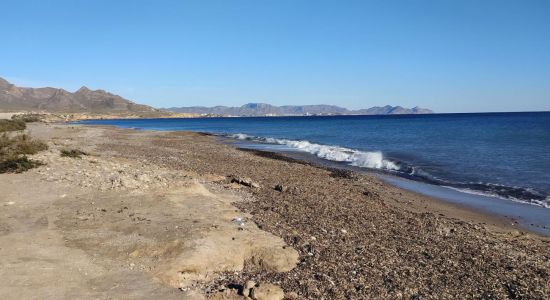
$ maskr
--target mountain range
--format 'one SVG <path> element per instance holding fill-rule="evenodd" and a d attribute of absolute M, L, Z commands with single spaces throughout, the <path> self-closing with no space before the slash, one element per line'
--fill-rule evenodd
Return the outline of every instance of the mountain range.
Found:
<path fill-rule="evenodd" d="M 424 114 L 433 113 L 432 110 L 416 107 L 410 109 L 397 106 L 372 107 L 367 109 L 352 110 L 332 105 L 275 106 L 263 103 L 249 103 L 239 107 L 216 106 L 212 107 L 176 107 L 159 110 L 149 106 L 135 103 L 120 96 L 101 90 L 91 90 L 84 86 L 75 92 L 70 92 L 59 88 L 45 87 L 41 88 L 19 87 L 12 84 L 4 79 L 0 78 L 0 111 L 39 111 L 57 113 L 81 113 L 104 114 L 138 114 L 144 116 L 155 114 L 160 116 L 165 114 L 174 117 L 176 112 L 196 116 L 202 115 L 211 116 L 274 116 L 297 115 L 371 115 L 404 114 Z"/>
<path fill-rule="evenodd" d="M 146 105 L 137 104 L 121 97 L 107 92 L 103 90 L 91 90 L 84 86 L 73 93 L 67 91 L 63 89 L 50 87 L 38 88 L 17 87 L 4 79 L 0 78 L 0 110 L 12 111 L 21 110 L 72 113 L 86 112 L 87 113 L 144 113 L 157 112 L 158 110 Z"/>
<path fill-rule="evenodd" d="M 331 105 L 326 105 L 278 106 L 262 103 L 249 103 L 239 107 L 229 107 L 225 106 L 205 107 L 200 106 L 188 107 L 177 107 L 167 108 L 164 110 L 180 113 L 189 113 L 207 115 L 234 116 L 263 116 L 308 115 L 384 115 L 407 114 L 429 114 L 434 112 L 430 110 L 418 107 L 410 108 L 404 108 L 400 106 L 392 106 L 388 105 L 381 107 L 378 106 L 365 109 L 351 110 L 342 107 Z"/>

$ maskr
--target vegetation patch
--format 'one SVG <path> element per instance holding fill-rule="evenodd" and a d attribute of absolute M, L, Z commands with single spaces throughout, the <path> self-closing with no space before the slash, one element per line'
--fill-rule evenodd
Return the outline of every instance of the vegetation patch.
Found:
<path fill-rule="evenodd" d="M 11 119 L 15 121 L 22 121 L 26 123 L 34 122 L 38 122 L 42 120 L 43 115 L 34 113 L 29 113 L 25 114 L 17 114 L 12 116 Z"/>
<path fill-rule="evenodd" d="M 25 155 L 20 157 L 13 157 L 2 159 L 0 159 L 0 173 L 20 173 L 39 166 L 43 165 L 43 163 L 39 161 L 28 159 Z"/>
<path fill-rule="evenodd" d="M 77 149 L 63 149 L 65 150 L 61 150 L 61 155 L 62 157 L 81 158 L 81 156 L 85 155 L 89 155 L 85 152 Z"/>
<path fill-rule="evenodd" d="M 28 135 L 24 134 L 10 137 L 4 133 L 0 138 L 0 158 L 9 156 L 11 157 L 19 155 L 23 155 L 27 154 L 30 155 L 35 154 L 41 151 L 49 149 L 48 147 L 44 142 L 30 138 Z"/>
<path fill-rule="evenodd" d="M 0 173 L 19 173 L 44 164 L 40 162 L 28 159 L 27 155 L 35 154 L 48 148 L 46 144 L 41 141 L 30 138 L 29 136 L 24 134 L 10 137 L 5 133 L 0 136 Z"/>
<path fill-rule="evenodd" d="M 10 120 L 0 119 L 0 132 L 17 131 L 26 129 L 26 124 L 24 121 L 18 120 Z"/>

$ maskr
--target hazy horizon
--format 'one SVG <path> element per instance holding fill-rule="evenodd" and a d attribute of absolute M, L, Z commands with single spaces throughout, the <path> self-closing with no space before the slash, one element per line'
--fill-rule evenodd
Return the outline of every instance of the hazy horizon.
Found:
<path fill-rule="evenodd" d="M 387 103 L 385 104 L 361 107 L 353 108 L 335 104 L 322 103 L 302 104 L 299 103 L 295 104 L 274 104 L 266 102 L 244 102 L 240 104 L 212 105 L 208 106 L 200 105 L 191 105 L 169 106 L 160 107 L 153 104 L 142 103 L 136 100 L 137 104 L 146 104 L 159 109 L 164 109 L 184 107 L 214 107 L 218 106 L 233 107 L 240 107 L 249 104 L 267 104 L 280 107 L 281 106 L 297 106 L 320 105 L 336 106 L 348 109 L 349 110 L 368 109 L 376 106 L 380 107 L 389 105 L 394 107 L 399 106 L 406 108 L 412 108 L 417 107 L 431 109 L 430 107 L 423 107 L 418 105 L 410 106 L 405 106 L 398 104 Z M 13 81 L 6 77 L 0 77 L 19 87 L 28 88 L 41 88 L 46 87 L 57 88 L 61 88 L 73 93 L 84 87 L 89 88 L 92 90 L 103 89 L 101 88 L 90 88 L 89 86 L 83 85 L 74 89 L 66 89 L 62 87 L 50 85 L 33 86 L 17 84 L 17 78 Z M 509 113 L 518 112 L 550 112 L 550 108 L 549 110 L 519 110 L 513 111 L 499 110 L 491 111 L 475 111 L 453 112 L 444 112 L 434 111 L 434 113 L 439 114 L 466 113 L 502 113 L 511 112 Z M 126 99 L 133 101 L 136 101 L 133 99 Z M 107 90 L 107 92 L 113 92 L 108 90 Z"/>
<path fill-rule="evenodd" d="M 2 4 L 7 13 L 0 21 L 5 47 L 0 48 L 0 76 L 19 86 L 37 87 L 50 86 L 74 91 L 84 85 L 92 89 L 103 89 L 136 102 L 157 107 L 206 106 L 240 106 L 247 103 L 258 102 L 276 105 L 335 105 L 351 109 L 390 105 L 408 107 L 420 106 L 440 113 L 526 111 L 550 111 L 550 19 L 546 17 L 550 11 L 550 1 L 527 1 L 351 1 L 344 3 L 333 1 L 155 1 L 110 2 L 60 1 L 46 3 L 34 0 L 23 3 L 11 2 Z"/>

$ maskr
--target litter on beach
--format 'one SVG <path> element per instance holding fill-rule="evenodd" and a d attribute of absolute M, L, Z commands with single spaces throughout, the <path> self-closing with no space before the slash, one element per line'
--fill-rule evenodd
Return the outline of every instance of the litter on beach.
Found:
<path fill-rule="evenodd" d="M 241 226 L 241 227 L 245 225 L 245 221 L 241 218 L 239 217 L 237 217 L 232 220 L 232 221 L 236 223 L 240 226 Z"/>

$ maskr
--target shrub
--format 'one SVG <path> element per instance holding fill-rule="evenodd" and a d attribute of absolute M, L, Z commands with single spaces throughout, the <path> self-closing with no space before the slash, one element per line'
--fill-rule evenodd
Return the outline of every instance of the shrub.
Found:
<path fill-rule="evenodd" d="M 14 131 L 23 130 L 27 127 L 24 121 L 18 120 L 10 120 L 0 119 L 0 132 Z"/>
<path fill-rule="evenodd" d="M 25 155 L 20 157 L 13 157 L 2 159 L 0 159 L 0 173 L 20 173 L 39 166 L 43 165 L 43 163 L 38 161 L 28 159 Z"/>
<path fill-rule="evenodd" d="M 25 154 L 35 154 L 48 148 L 46 144 L 39 140 L 35 140 L 24 134 L 16 136 L 11 138 L 5 134 L 0 137 L 0 155 L 2 154 L 11 156 Z"/>
<path fill-rule="evenodd" d="M 0 173 L 19 173 L 44 164 L 40 162 L 28 159 L 25 155 L 29 154 L 33 154 L 47 149 L 47 145 L 41 141 L 32 139 L 26 135 L 18 135 L 12 138 L 11 138 L 5 133 L 0 136 Z"/>
<path fill-rule="evenodd" d="M 88 155 L 87 153 L 77 149 L 73 149 L 69 150 L 67 149 L 63 149 L 65 150 L 61 150 L 61 155 L 62 157 L 81 158 L 82 155 Z"/>
<path fill-rule="evenodd" d="M 11 119 L 15 121 L 22 121 L 26 123 L 35 122 L 37 122 L 41 120 L 41 117 L 44 115 L 32 113 L 27 113 L 29 114 L 17 114 L 12 116 Z"/>

